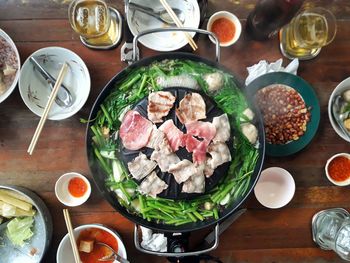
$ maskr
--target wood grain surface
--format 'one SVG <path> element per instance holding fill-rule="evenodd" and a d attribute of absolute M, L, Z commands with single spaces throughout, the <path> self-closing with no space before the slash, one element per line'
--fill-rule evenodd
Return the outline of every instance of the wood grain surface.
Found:
<path fill-rule="evenodd" d="M 87 118 L 93 103 L 97 96 L 109 79 L 126 66 L 120 59 L 120 47 L 109 51 L 94 51 L 83 46 L 79 41 L 77 36 L 70 27 L 67 16 L 68 1 L 58 0 L 1 0 L 0 5 L 0 28 L 6 31 L 16 43 L 20 54 L 22 63 L 33 52 L 46 46 L 59 46 L 67 48 L 75 52 L 85 61 L 90 72 L 92 82 L 90 96 L 82 110 L 72 117 L 62 121 L 47 121 L 33 155 L 29 156 L 26 151 L 39 119 L 24 105 L 17 88 L 6 101 L 0 104 L 0 183 L 24 186 L 36 192 L 47 204 L 53 217 L 54 229 L 53 241 L 44 262 L 54 262 L 58 245 L 63 236 L 67 233 L 62 212 L 63 206 L 54 196 L 54 185 L 59 176 L 70 171 L 80 172 L 92 180 L 88 167 L 85 149 L 85 125 L 79 122 L 79 118 Z M 330 124 L 327 112 L 328 98 L 338 83 L 350 75 L 350 0 L 316 0 L 304 2 L 306 6 L 323 6 L 333 11 L 337 17 L 338 31 L 335 39 L 329 46 L 325 47 L 316 59 L 300 62 L 298 74 L 314 87 L 321 105 L 321 122 L 317 134 L 309 146 L 299 153 L 292 156 L 281 158 L 267 158 L 264 167 L 279 166 L 291 171 L 296 183 L 296 193 L 290 204 L 283 209 L 271 210 L 262 207 L 252 194 L 245 205 L 248 209 L 220 238 L 220 245 L 212 254 L 221 258 L 222 262 L 342 262 L 335 253 L 321 250 L 313 243 L 311 235 L 311 218 L 317 211 L 332 207 L 350 208 L 350 187 L 337 187 L 330 184 L 326 178 L 324 168 L 327 159 L 335 153 L 350 151 L 349 145 L 336 134 Z M 70 209 L 74 226 L 90 223 L 101 223 L 114 228 L 121 234 L 126 246 L 129 259 L 133 262 L 168 262 L 165 258 L 146 255 L 136 251 L 133 242 L 133 223 L 122 217 L 103 199 L 93 184 L 92 195 L 87 203 L 79 207 Z M 230 69 L 243 81 L 247 75 L 246 67 L 256 63 L 262 59 L 273 61 L 281 57 L 276 38 L 263 42 L 257 42 L 246 39 L 244 33 L 234 46 L 222 49 L 221 63 Z M 227 10 L 236 14 L 244 24 L 247 16 L 257 2 L 253 0 L 209 0 L 207 17 L 219 10 Z M 199 46 L 196 54 L 214 59 L 214 47 L 206 37 L 200 37 L 195 39 Z M 107 1 L 123 13 L 123 0 Z M 142 57 L 152 56 L 158 53 L 141 47 Z M 190 51 L 189 47 L 185 47 L 184 51 Z M 284 64 L 288 63 L 289 59 L 284 59 Z"/>

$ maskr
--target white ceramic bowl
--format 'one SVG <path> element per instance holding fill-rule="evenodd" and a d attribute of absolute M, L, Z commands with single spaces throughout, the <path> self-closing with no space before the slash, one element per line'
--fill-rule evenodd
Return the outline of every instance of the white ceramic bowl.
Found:
<path fill-rule="evenodd" d="M 186 39 L 181 31 L 175 31 L 171 32 L 152 33 L 144 36 L 138 39 L 143 45 L 151 49 L 159 51 L 171 51 L 179 49 L 188 44 Z M 131 8 L 129 8 L 126 16 L 128 25 L 133 35 L 135 36 L 141 32 L 152 29 L 163 28 L 169 27 L 170 26 L 155 18 L 139 11 L 136 11 Z M 188 0 L 184 1 L 172 0 L 168 0 L 169 5 L 173 8 L 177 8 L 183 11 L 185 16 L 184 27 L 194 28 L 198 29 L 200 21 L 200 9 L 197 0 Z M 149 7 L 155 10 L 164 10 L 164 8 L 159 1 L 149 0 L 132 0 L 133 3 Z M 193 37 L 196 32 L 188 32 Z M 170 27 L 176 27 L 174 24 Z"/>
<path fill-rule="evenodd" d="M 342 131 L 337 123 L 333 118 L 332 113 L 332 102 L 335 97 L 341 94 L 346 90 L 350 89 L 350 77 L 348 77 L 336 86 L 336 87 L 333 91 L 329 99 L 328 106 L 328 116 L 331 124 L 336 133 L 342 138 L 346 141 L 350 142 L 350 140 Z"/>
<path fill-rule="evenodd" d="M 266 169 L 262 172 L 258 181 L 254 189 L 254 192 L 257 199 L 262 205 L 268 208 L 280 208 L 284 206 L 289 203 L 292 199 L 294 195 L 295 191 L 295 183 L 293 178 L 291 174 L 286 170 L 282 168 L 278 167 L 271 167 Z"/>
<path fill-rule="evenodd" d="M 330 182 L 338 186 L 345 186 L 350 185 L 350 178 L 344 181 L 341 181 L 341 182 L 333 180 L 329 175 L 328 171 L 328 167 L 331 161 L 335 158 L 341 156 L 343 156 L 349 159 L 350 159 L 350 154 L 346 153 L 339 153 L 334 155 L 330 158 L 329 158 L 325 166 L 325 172 L 327 177 Z"/>
<path fill-rule="evenodd" d="M 46 47 L 35 52 L 30 56 L 34 56 L 37 60 L 53 77 L 57 78 L 59 72 L 64 62 L 67 62 L 69 68 L 65 77 L 64 78 L 63 83 L 70 92 L 73 97 L 73 105 L 67 108 L 63 108 L 54 103 L 49 113 L 48 118 L 52 120 L 61 120 L 70 117 L 79 111 L 85 103 L 90 93 L 90 77 L 89 72 L 83 60 L 75 53 L 67 49 L 60 47 Z M 24 102 L 31 111 L 37 115 L 41 116 L 48 100 L 51 91 L 47 82 L 33 66 L 28 57 L 28 59 L 23 63 L 19 81 L 19 88 L 21 96 Z"/>
<path fill-rule="evenodd" d="M 242 28 L 241 24 L 238 18 L 233 14 L 229 12 L 225 11 L 220 11 L 215 13 L 210 17 L 210 18 L 207 24 L 207 30 L 211 32 L 211 29 L 212 25 L 217 19 L 222 18 L 226 18 L 228 19 L 234 24 L 235 28 L 235 33 L 233 39 L 230 41 L 222 43 L 220 43 L 220 46 L 225 47 L 231 46 L 232 45 L 237 42 L 241 34 Z M 210 40 L 215 44 L 215 43 L 214 39 L 210 36 L 209 35 Z"/>
<path fill-rule="evenodd" d="M 61 203 L 67 206 L 73 207 L 76 206 L 80 205 L 87 201 L 91 193 L 91 187 L 90 183 L 86 177 L 78 173 L 74 172 L 71 172 L 64 174 L 56 181 L 55 188 L 55 192 L 56 196 Z M 75 197 L 70 194 L 68 188 L 69 181 L 74 177 L 78 177 L 84 180 L 87 185 L 87 190 L 85 194 L 81 197 Z"/>
<path fill-rule="evenodd" d="M 66 234 L 61 241 L 58 248 L 56 256 L 56 262 L 59 263 L 73 263 L 75 262 L 68 234 Z M 86 224 L 88 225 L 83 225 L 75 228 L 74 231 L 74 235 L 76 239 L 77 239 L 81 231 L 90 228 L 98 228 L 106 231 L 113 235 L 116 239 L 118 243 L 118 249 L 117 253 L 121 256 L 126 259 L 127 255 L 125 247 L 119 235 L 113 230 L 102 225 L 98 224 Z"/>
<path fill-rule="evenodd" d="M 16 73 L 15 77 L 10 87 L 1 95 L 0 96 L 0 103 L 4 101 L 7 97 L 8 98 L 15 88 L 18 82 L 20 74 L 20 65 L 21 65 L 20 61 L 20 57 L 16 46 L 13 41 L 4 31 L 0 29 L 0 37 L 5 39 L 10 45 L 11 47 L 14 51 L 16 55 L 18 63 L 18 69 Z"/>

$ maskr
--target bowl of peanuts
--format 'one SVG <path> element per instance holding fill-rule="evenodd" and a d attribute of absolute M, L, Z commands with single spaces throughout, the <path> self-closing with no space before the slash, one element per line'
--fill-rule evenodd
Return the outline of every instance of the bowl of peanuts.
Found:
<path fill-rule="evenodd" d="M 300 151 L 310 143 L 317 131 L 320 119 L 320 106 L 316 95 L 313 89 L 306 81 L 299 77 L 289 73 L 281 72 L 273 72 L 261 76 L 256 79 L 247 86 L 247 93 L 254 98 L 257 106 L 260 110 L 262 114 L 264 123 L 266 142 L 266 154 L 272 156 L 285 156 L 293 154 Z"/>

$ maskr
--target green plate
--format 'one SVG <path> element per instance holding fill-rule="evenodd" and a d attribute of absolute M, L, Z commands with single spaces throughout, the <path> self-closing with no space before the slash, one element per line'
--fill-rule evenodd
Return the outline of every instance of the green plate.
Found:
<path fill-rule="evenodd" d="M 315 135 L 318 128 L 319 123 L 320 119 L 320 108 L 318 100 L 316 95 L 313 89 L 306 81 L 299 77 L 289 73 L 281 72 L 275 72 L 273 73 L 268 73 L 259 77 L 249 84 L 246 88 L 247 94 L 253 97 L 258 90 L 267 86 L 274 84 L 283 84 L 291 87 L 295 89 L 301 95 L 305 102 L 307 107 L 311 107 L 311 119 L 307 126 L 305 134 L 295 141 L 290 142 L 282 145 L 266 143 L 266 154 L 270 156 L 287 156 L 295 153 L 301 150 L 309 144 L 312 139 Z"/>

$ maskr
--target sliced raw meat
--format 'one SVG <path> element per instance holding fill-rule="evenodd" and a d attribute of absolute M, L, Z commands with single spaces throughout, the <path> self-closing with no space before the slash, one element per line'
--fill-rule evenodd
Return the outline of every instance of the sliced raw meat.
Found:
<path fill-rule="evenodd" d="M 214 170 L 219 166 L 224 163 L 231 161 L 231 155 L 228 147 L 225 143 L 220 142 L 216 143 L 211 143 L 208 148 L 208 152 L 211 156 L 207 161 L 208 168 L 206 170 L 206 176 L 208 177 L 213 173 L 209 173 Z"/>
<path fill-rule="evenodd" d="M 162 118 L 166 116 L 167 116 L 175 101 L 175 98 L 170 92 L 166 91 L 160 91 L 156 92 L 153 92 L 149 94 L 148 99 L 148 119 L 152 121 L 154 123 L 159 123 L 163 122 Z"/>
<path fill-rule="evenodd" d="M 172 150 L 175 152 L 176 151 L 180 148 L 178 147 L 183 147 L 185 144 L 184 140 L 185 138 L 183 132 L 178 129 L 175 125 L 173 121 L 174 120 L 166 120 L 159 128 L 159 130 L 164 132 L 167 139 L 168 140 Z"/>
<path fill-rule="evenodd" d="M 206 155 L 207 147 L 209 143 L 209 141 L 205 140 L 201 141 L 197 139 L 191 135 L 186 134 L 186 150 L 189 152 L 193 152 L 192 158 L 194 163 L 203 163 L 206 159 Z"/>
<path fill-rule="evenodd" d="M 153 125 L 152 133 L 151 134 L 148 144 L 146 145 L 148 148 L 157 149 L 164 139 L 165 138 L 165 134 L 161 131 L 158 129 L 157 129 L 156 125 Z"/>
<path fill-rule="evenodd" d="M 207 141 L 201 141 L 199 145 L 193 150 L 193 154 L 192 156 L 193 162 L 200 164 L 204 162 L 205 162 L 206 158 L 207 158 L 206 154 L 208 145 Z"/>
<path fill-rule="evenodd" d="M 139 187 L 139 191 L 144 194 L 146 194 L 150 196 L 155 197 L 164 190 L 168 188 L 168 185 L 162 180 L 157 176 L 155 172 L 153 172 L 145 178 L 142 182 Z"/>
<path fill-rule="evenodd" d="M 190 135 L 196 136 L 202 138 L 207 141 L 210 142 L 214 137 L 216 133 L 216 129 L 214 125 L 212 123 L 208 122 L 199 121 L 195 121 L 186 124 L 187 134 Z"/>
<path fill-rule="evenodd" d="M 148 159 L 146 155 L 141 152 L 140 151 L 139 156 L 138 156 L 132 161 L 128 163 L 128 168 L 133 178 L 140 180 L 142 179 L 152 172 L 157 165 L 157 163 L 153 161 Z"/>
<path fill-rule="evenodd" d="M 197 173 L 198 173 L 196 166 L 190 161 L 186 159 L 183 160 L 175 164 L 170 165 L 169 169 L 169 173 L 171 173 L 173 174 L 176 181 L 179 184 L 185 181 L 193 175 Z"/>
<path fill-rule="evenodd" d="M 127 112 L 120 127 L 119 135 L 125 148 L 132 150 L 138 150 L 146 146 L 149 140 L 152 130 L 153 124 L 148 120 L 142 116 L 136 111 L 132 110 Z"/>
<path fill-rule="evenodd" d="M 187 181 L 185 181 L 182 188 L 182 192 L 189 193 L 203 193 L 205 190 L 205 178 L 203 174 L 203 168 L 200 167 L 202 166 L 198 166 L 197 169 L 197 173 L 196 173 L 190 177 Z"/>
<path fill-rule="evenodd" d="M 173 152 L 172 151 L 167 141 L 167 139 L 164 139 L 159 148 L 154 150 L 151 156 L 151 160 L 156 161 L 158 165 L 162 172 L 167 172 L 169 169 L 170 165 L 180 162 L 180 160 L 178 156 Z"/>
<path fill-rule="evenodd" d="M 206 106 L 204 101 L 201 95 L 197 93 L 188 93 L 180 102 L 179 108 L 176 109 L 176 114 L 181 123 L 185 124 L 191 122 L 206 118 Z"/>
<path fill-rule="evenodd" d="M 216 134 L 214 138 L 213 139 L 214 142 L 225 142 L 229 140 L 231 131 L 230 129 L 230 125 L 227 114 L 222 114 L 221 116 L 215 117 L 214 117 L 212 122 L 216 129 Z"/>
<path fill-rule="evenodd" d="M 186 144 L 185 144 L 186 146 L 186 150 L 191 153 L 192 152 L 201 144 L 201 141 L 200 141 L 191 135 L 186 134 L 185 137 L 186 135 L 186 142 L 185 140 Z"/>

